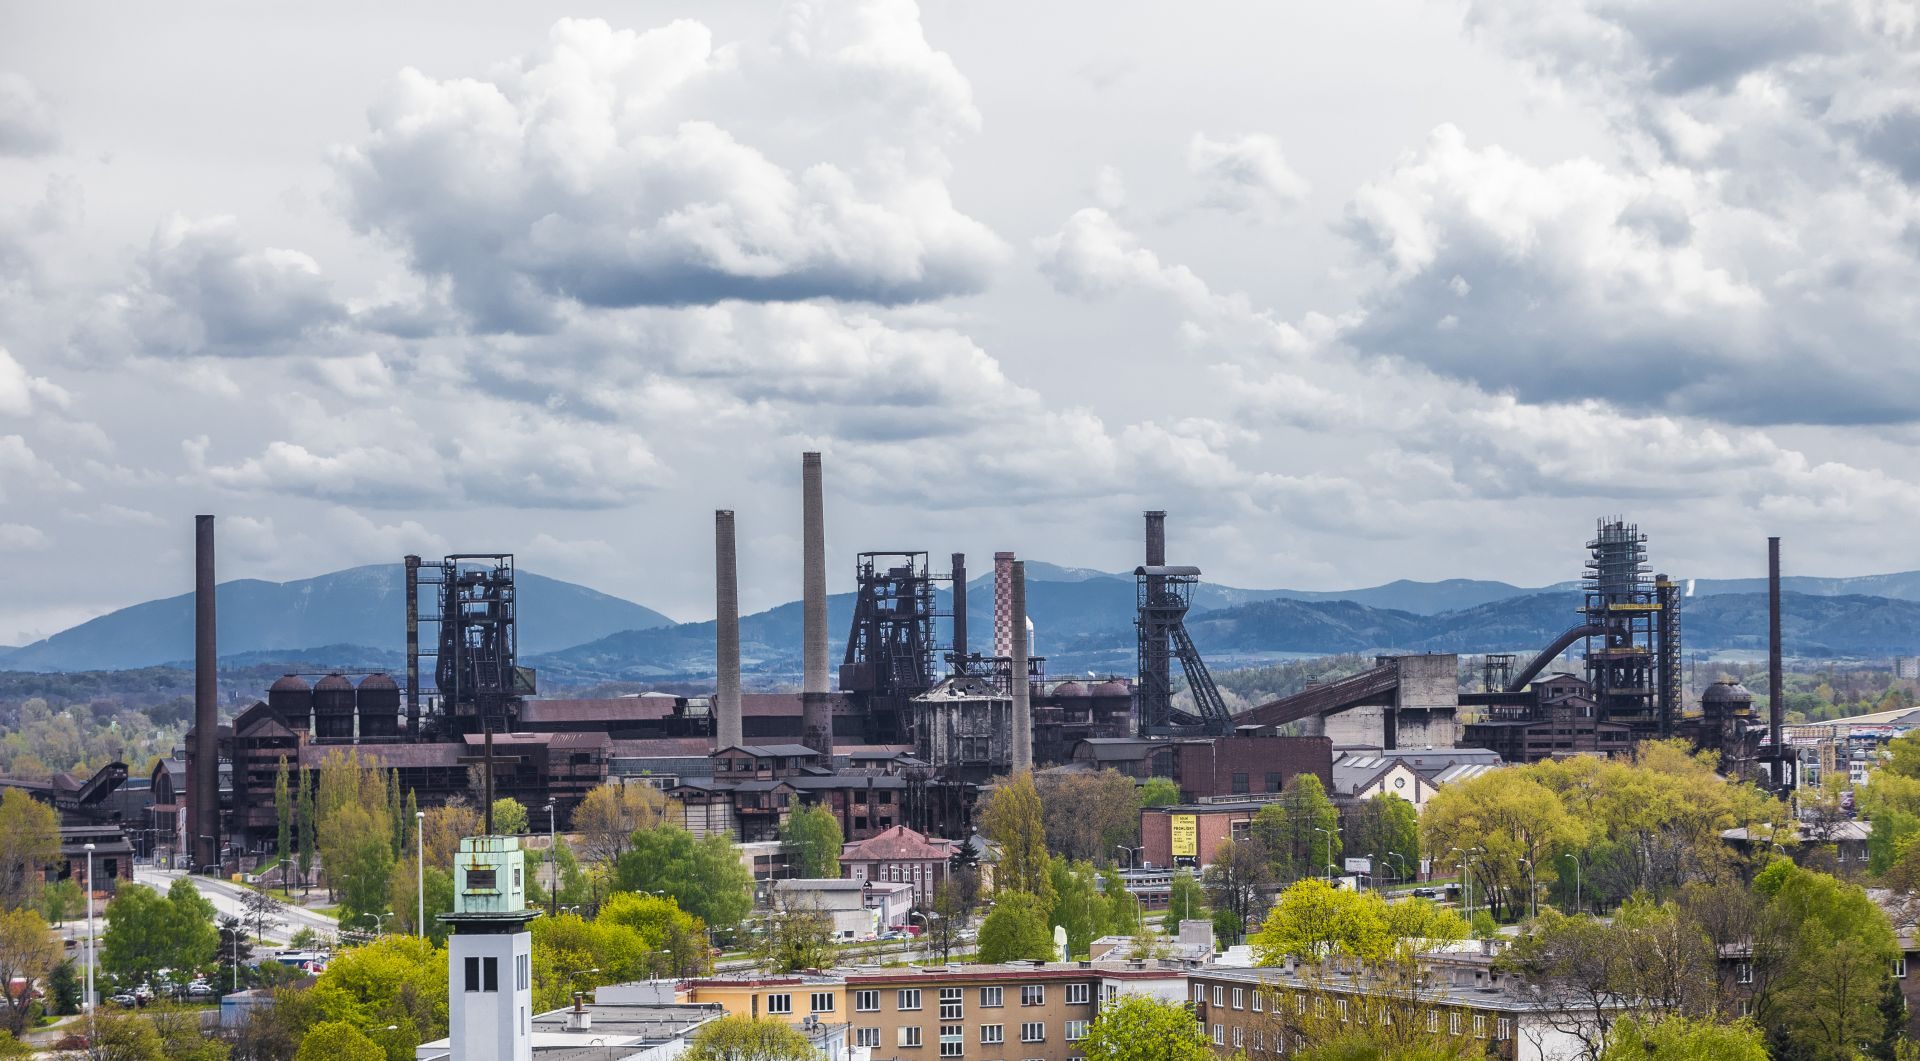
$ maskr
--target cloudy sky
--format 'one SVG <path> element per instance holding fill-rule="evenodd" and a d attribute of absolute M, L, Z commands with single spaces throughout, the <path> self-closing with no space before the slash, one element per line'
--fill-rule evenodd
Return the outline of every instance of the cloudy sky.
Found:
<path fill-rule="evenodd" d="M 693 619 L 710 615 L 711 510 L 737 509 L 748 607 L 798 596 L 798 452 L 825 450 L 836 588 L 859 548 L 1014 549 L 1033 558 L 1115 570 L 1136 563 L 1141 508 L 1169 509 L 1171 554 L 1232 585 L 1332 588 L 1463 575 L 1537 584 L 1575 576 L 1595 516 L 1625 512 L 1651 534 L 1656 565 L 1684 576 L 1754 575 L 1775 532 L 1795 573 L 1841 575 L 1908 569 L 1920 498 L 1920 18 L 1912 2 L 1761 0 L 1242 4 L 897 2 L 835 3 L 272 5 L 9 5 L 0 16 L 0 644 L 30 640 L 117 606 L 190 587 L 191 514 L 219 513 L 222 576 L 289 579 L 416 552 L 513 550 L 524 564 Z"/>

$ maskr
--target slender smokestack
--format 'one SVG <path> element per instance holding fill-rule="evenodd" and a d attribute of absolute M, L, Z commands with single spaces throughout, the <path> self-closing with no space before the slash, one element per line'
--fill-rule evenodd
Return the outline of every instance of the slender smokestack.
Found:
<path fill-rule="evenodd" d="M 964 553 L 956 552 L 951 557 L 952 588 L 954 674 L 965 673 L 968 651 L 967 620 L 967 579 Z"/>
<path fill-rule="evenodd" d="M 190 828 L 196 854 L 194 871 L 218 862 L 221 825 L 218 806 L 217 695 L 216 586 L 214 515 L 197 515 L 196 520 L 195 649 L 195 770 Z"/>
<path fill-rule="evenodd" d="M 820 754 L 829 766 L 833 752 L 832 705 L 829 689 L 826 574 L 822 462 L 818 451 L 803 453 L 803 654 L 802 743 Z"/>
<path fill-rule="evenodd" d="M 418 578 L 421 561 L 419 556 L 410 554 L 404 557 L 405 583 L 405 620 L 406 676 L 407 686 L 406 699 L 407 733 L 410 738 L 418 738 L 420 716 L 419 708 Z"/>
<path fill-rule="evenodd" d="M 1768 537 L 1768 588 L 1769 622 L 1768 677 L 1769 703 L 1769 733 L 1771 753 L 1775 760 L 1775 783 L 1783 788 L 1791 785 L 1789 761 L 1783 739 L 1784 703 L 1781 612 L 1780 537 Z"/>
<path fill-rule="evenodd" d="M 1006 658 L 1012 655 L 1011 581 L 1014 556 L 1013 552 L 995 552 L 994 558 L 995 614 L 994 639 L 994 650 L 996 657 Z"/>
<path fill-rule="evenodd" d="M 731 510 L 717 510 L 715 516 L 716 552 L 716 689 L 712 708 L 715 721 L 716 749 L 743 744 L 740 696 L 739 614 L 734 515 Z"/>
<path fill-rule="evenodd" d="M 1145 562 L 1147 566 L 1166 566 L 1165 536 L 1165 512 L 1160 510 L 1150 510 L 1145 512 Z"/>
<path fill-rule="evenodd" d="M 1024 560 L 1010 562 L 1010 610 L 1011 627 L 1017 633 L 1011 638 L 1012 746 L 1012 772 L 1030 771 L 1033 765 L 1032 728 L 1026 630 L 1027 619 L 1024 580 Z"/>

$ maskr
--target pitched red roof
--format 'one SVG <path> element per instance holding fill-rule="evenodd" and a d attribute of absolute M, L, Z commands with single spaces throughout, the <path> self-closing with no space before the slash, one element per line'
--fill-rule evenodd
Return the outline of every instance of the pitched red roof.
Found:
<path fill-rule="evenodd" d="M 844 845 L 841 855 L 842 861 L 891 861 L 895 860 L 916 861 L 946 860 L 953 855 L 956 845 L 952 840 L 931 839 L 923 834 L 902 825 L 896 825 L 868 839 Z"/>

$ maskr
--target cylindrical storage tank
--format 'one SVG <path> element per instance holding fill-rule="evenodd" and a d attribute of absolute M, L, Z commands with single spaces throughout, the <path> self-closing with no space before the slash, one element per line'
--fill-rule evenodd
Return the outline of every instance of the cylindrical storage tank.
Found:
<path fill-rule="evenodd" d="M 1118 698 L 1125 699 L 1131 697 L 1131 689 L 1126 681 L 1119 679 L 1113 679 L 1093 685 L 1089 694 L 1098 698 Z"/>
<path fill-rule="evenodd" d="M 396 681 L 386 673 L 374 673 L 363 678 L 358 689 L 359 735 L 361 739 L 389 739 L 397 737 L 400 731 L 401 693 Z"/>
<path fill-rule="evenodd" d="M 305 680 L 294 674 L 286 674 L 271 685 L 268 691 L 267 701 L 270 708 L 282 717 L 292 729 L 300 732 L 310 729 L 313 704 L 313 695 L 311 687 Z"/>
<path fill-rule="evenodd" d="M 1084 698 L 1090 695 L 1087 686 L 1077 681 L 1069 680 L 1060 683 L 1053 688 L 1051 695 L 1055 698 L 1061 699 L 1070 698 Z"/>
<path fill-rule="evenodd" d="M 1705 716 L 1718 719 L 1741 715 L 1751 715 L 1753 708 L 1753 694 L 1741 684 L 1732 679 L 1723 679 L 1708 686 L 1702 693 L 1700 700 L 1702 711 Z"/>
<path fill-rule="evenodd" d="M 315 683 L 312 692 L 314 738 L 323 741 L 352 741 L 354 734 L 354 719 L 356 708 L 356 698 L 353 684 L 341 674 L 333 673 L 325 676 Z"/>

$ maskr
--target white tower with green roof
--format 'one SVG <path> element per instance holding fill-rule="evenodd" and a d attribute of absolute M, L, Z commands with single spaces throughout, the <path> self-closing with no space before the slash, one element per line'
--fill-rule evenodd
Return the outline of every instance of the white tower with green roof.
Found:
<path fill-rule="evenodd" d="M 451 1056 L 462 1061 L 532 1061 L 531 934 L 527 925 L 540 912 L 526 908 L 526 860 L 517 837 L 488 835 L 462 838 L 454 869 L 454 912 L 439 916 L 449 927 Z"/>

